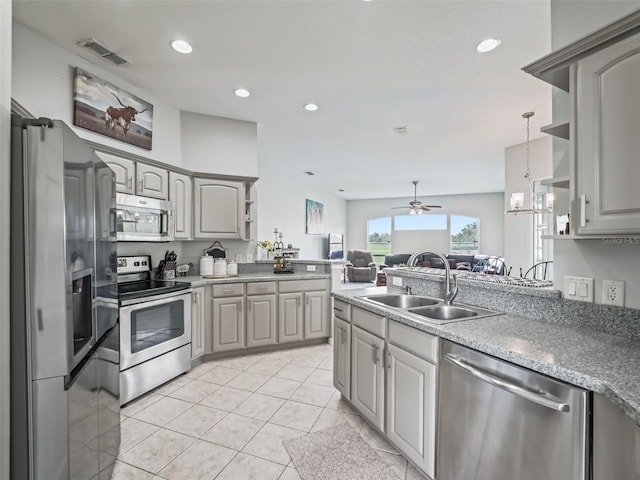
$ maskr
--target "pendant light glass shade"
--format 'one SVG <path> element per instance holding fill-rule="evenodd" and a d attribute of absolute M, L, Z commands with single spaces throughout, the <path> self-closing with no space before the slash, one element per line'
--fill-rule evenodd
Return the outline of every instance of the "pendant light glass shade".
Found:
<path fill-rule="evenodd" d="M 534 204 L 534 191 L 529 164 L 530 154 L 530 119 L 534 114 L 534 112 L 526 112 L 521 116 L 527 120 L 526 141 L 526 168 L 523 181 L 518 192 L 512 193 L 510 197 L 510 209 L 505 212 L 507 214 L 530 214 L 549 213 L 552 211 L 553 197 L 553 193 L 546 193 L 545 208 L 536 208 Z M 528 190 L 529 207 L 525 209 L 525 201 Z"/>

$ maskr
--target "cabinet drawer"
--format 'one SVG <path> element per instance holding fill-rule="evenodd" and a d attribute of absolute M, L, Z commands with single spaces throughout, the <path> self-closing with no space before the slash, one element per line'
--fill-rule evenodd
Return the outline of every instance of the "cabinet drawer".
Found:
<path fill-rule="evenodd" d="M 356 307 L 352 307 L 351 316 L 351 320 L 352 324 L 358 326 L 364 330 L 377 336 L 383 338 L 385 337 L 385 317 L 378 315 Z"/>
<path fill-rule="evenodd" d="M 235 284 L 231 284 L 213 285 L 213 297 L 222 297 L 239 296 L 244 294 L 244 284 L 240 283 Z"/>
<path fill-rule="evenodd" d="M 247 283 L 247 295 L 253 295 L 270 294 L 275 293 L 276 289 L 276 282 L 256 282 L 252 283 Z"/>
<path fill-rule="evenodd" d="M 388 328 L 388 341 L 393 344 L 403 349 L 432 362 L 436 363 L 438 356 L 438 337 L 426 333 L 394 321 L 389 321 Z"/>
<path fill-rule="evenodd" d="M 334 305 L 333 310 L 335 317 L 339 318 L 350 323 L 351 319 L 351 305 L 343 301 L 334 298 Z"/>
<path fill-rule="evenodd" d="M 279 281 L 279 292 L 284 293 L 306 291 L 323 290 L 327 288 L 327 280 L 323 279 L 315 279 L 311 280 L 283 281 Z"/>

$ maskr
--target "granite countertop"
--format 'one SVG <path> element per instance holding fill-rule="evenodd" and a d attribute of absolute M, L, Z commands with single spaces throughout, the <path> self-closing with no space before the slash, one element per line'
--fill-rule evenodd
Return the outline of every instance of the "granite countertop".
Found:
<path fill-rule="evenodd" d="M 237 276 L 213 279 L 206 279 L 201 276 L 194 276 L 178 277 L 174 280 L 190 283 L 192 287 L 196 287 L 211 284 L 245 283 L 250 282 L 260 282 L 284 280 L 330 279 L 332 274 L 318 273 L 288 273 L 276 274 L 269 272 L 262 272 L 260 273 L 244 273 Z"/>
<path fill-rule="evenodd" d="M 386 287 L 336 291 L 331 294 L 336 298 L 402 323 L 476 350 L 547 375 L 585 389 L 602 394 L 619 406 L 640 425 L 640 341 L 592 331 L 584 328 L 552 324 L 512 314 L 507 314 L 440 325 L 424 322 L 396 310 L 376 305 L 356 297 L 387 292 Z"/>

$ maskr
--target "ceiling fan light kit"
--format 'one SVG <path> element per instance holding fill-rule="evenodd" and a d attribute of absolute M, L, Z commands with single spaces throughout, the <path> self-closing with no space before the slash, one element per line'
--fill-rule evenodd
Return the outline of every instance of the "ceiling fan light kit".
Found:
<path fill-rule="evenodd" d="M 530 155 L 530 118 L 534 116 L 534 112 L 526 112 L 521 115 L 527 120 L 526 135 L 526 168 L 523 181 L 518 192 L 512 193 L 510 197 L 510 209 L 505 212 L 507 214 L 539 214 L 552 212 L 553 200 L 553 194 L 550 193 L 546 194 L 545 208 L 535 208 L 534 203 L 534 192 L 529 163 Z M 530 204 L 529 208 L 524 208 L 525 202 L 525 186 L 529 194 L 529 200 Z"/>
<path fill-rule="evenodd" d="M 409 202 L 408 209 L 409 207 L 409 215 L 422 215 L 425 211 L 429 211 L 433 208 L 443 208 L 439 205 L 423 205 L 421 201 L 417 200 L 417 185 L 420 181 L 414 180 L 412 182 L 414 186 L 414 200 Z M 397 207 L 390 207 L 393 209 L 400 209 L 407 208 L 407 206 L 401 206 Z"/>

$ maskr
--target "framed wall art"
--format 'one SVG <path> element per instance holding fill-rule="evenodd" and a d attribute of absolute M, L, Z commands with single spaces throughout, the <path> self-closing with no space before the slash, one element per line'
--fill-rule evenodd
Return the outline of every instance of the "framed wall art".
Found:
<path fill-rule="evenodd" d="M 102 79 L 79 68 L 76 68 L 74 87 L 74 125 L 148 150 L 152 149 L 153 111 L 153 105 Z"/>
<path fill-rule="evenodd" d="M 321 234 L 322 225 L 323 219 L 323 204 L 306 198 L 306 217 L 305 234 Z"/>

